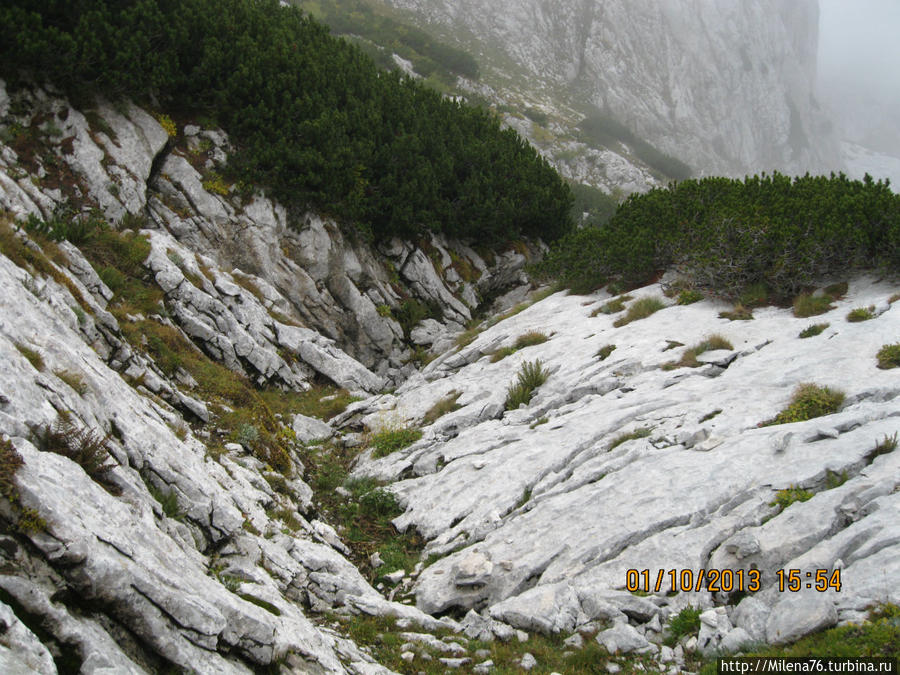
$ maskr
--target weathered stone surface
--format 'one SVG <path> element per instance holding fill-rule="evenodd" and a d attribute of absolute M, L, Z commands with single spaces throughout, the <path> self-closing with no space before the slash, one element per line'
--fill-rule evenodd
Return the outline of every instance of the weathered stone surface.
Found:
<path fill-rule="evenodd" d="M 597 642 L 601 645 L 611 654 L 624 654 L 643 651 L 649 648 L 650 644 L 635 628 L 625 623 L 617 623 L 612 627 L 597 634 L 596 638 Z"/>
<path fill-rule="evenodd" d="M 332 428 L 327 424 L 318 419 L 309 417 L 301 414 L 296 414 L 292 419 L 291 426 L 299 441 L 305 443 L 314 440 L 318 440 L 329 439 L 333 434 Z"/>
<path fill-rule="evenodd" d="M 793 642 L 808 634 L 833 626 L 838 618 L 834 602 L 829 597 L 814 593 L 801 593 L 794 596 L 788 595 L 774 606 L 766 625 L 766 640 L 774 644 L 785 644 Z"/>
<path fill-rule="evenodd" d="M 355 418 L 367 425 L 388 414 L 413 423 L 450 391 L 461 391 L 457 409 L 426 429 L 423 439 L 406 450 L 358 465 L 353 475 L 400 481 L 391 487 L 407 510 L 394 521 L 399 528 L 415 527 L 428 541 L 427 551 L 447 555 L 423 571 L 416 583 L 417 606 L 428 612 L 488 607 L 491 616 L 515 627 L 550 632 L 571 631 L 597 617 L 629 614 L 612 601 L 625 585 L 627 569 L 666 569 L 757 569 L 769 580 L 778 568 L 828 569 L 840 558 L 856 583 L 844 585 L 836 606 L 849 610 L 897 596 L 874 567 L 897 568 L 887 552 L 898 529 L 888 523 L 900 502 L 889 488 L 900 454 L 881 455 L 868 465 L 866 457 L 875 440 L 896 431 L 889 400 L 899 389 L 869 356 L 891 340 L 900 315 L 889 309 L 863 331 L 845 322 L 814 351 L 797 338 L 792 314 L 772 307 L 735 333 L 722 326 L 713 302 L 667 308 L 644 320 L 616 329 L 613 317 L 593 316 L 583 297 L 557 294 L 483 331 L 472 343 L 451 357 L 437 359 L 387 399 L 357 409 Z M 840 432 L 836 438 L 820 436 L 824 420 L 757 428 L 786 405 L 792 389 L 804 380 L 842 388 L 851 402 L 826 422 Z M 659 366 L 671 360 L 666 340 L 695 344 L 714 331 L 723 333 L 742 355 L 715 379 L 687 369 L 675 384 Z M 550 376 L 525 408 L 494 418 L 483 411 L 504 404 L 506 390 L 525 361 L 541 360 Z M 834 310 L 836 317 L 855 305 L 876 303 L 895 292 L 891 286 L 860 278 L 851 285 L 853 296 Z M 548 326 L 560 327 L 546 343 L 526 348 L 493 364 L 484 355 L 532 329 L 547 332 Z M 813 488 L 816 496 L 777 515 L 771 505 L 776 491 L 793 485 Z M 618 435 L 651 428 L 650 435 L 609 448 Z M 827 471 L 848 474 L 846 484 L 824 490 Z M 695 435 L 701 419 L 706 439 L 689 449 L 680 445 Z M 607 360 L 600 362 L 594 356 L 605 343 L 619 346 Z M 870 541 L 857 559 L 851 552 L 855 536 Z M 638 297 L 661 294 L 656 287 L 631 292 Z M 633 620 L 650 621 L 655 608 L 649 607 Z M 476 550 L 479 574 L 467 573 Z M 775 600 L 764 593 L 758 597 L 770 607 Z M 772 449 L 789 432 L 793 440 Z"/>

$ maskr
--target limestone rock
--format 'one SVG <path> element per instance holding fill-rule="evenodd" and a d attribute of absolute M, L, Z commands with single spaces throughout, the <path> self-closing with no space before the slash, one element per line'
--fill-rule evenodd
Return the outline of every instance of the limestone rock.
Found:
<path fill-rule="evenodd" d="M 597 642 L 601 645 L 611 654 L 624 654 L 646 650 L 651 645 L 636 629 L 625 623 L 617 623 L 612 627 L 597 634 L 596 638 Z"/>
<path fill-rule="evenodd" d="M 830 627 L 837 623 L 837 612 L 833 601 L 826 596 L 808 593 L 802 593 L 795 596 L 786 596 L 772 608 L 772 612 L 766 624 L 766 640 L 774 644 L 785 644 L 793 642 L 808 634 Z"/>

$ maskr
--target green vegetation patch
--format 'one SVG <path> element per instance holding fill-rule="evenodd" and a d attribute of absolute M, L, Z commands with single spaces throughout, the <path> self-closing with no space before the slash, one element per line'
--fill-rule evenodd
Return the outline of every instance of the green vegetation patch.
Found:
<path fill-rule="evenodd" d="M 516 410 L 523 404 L 527 405 L 533 397 L 536 391 L 549 378 L 549 373 L 544 369 L 541 360 L 523 363 L 517 375 L 517 380 L 508 389 L 505 404 L 506 410 Z"/>
<path fill-rule="evenodd" d="M 453 391 L 436 402 L 426 413 L 423 420 L 423 424 L 427 425 L 432 424 L 441 417 L 462 407 L 456 403 L 463 393 L 458 391 Z"/>
<path fill-rule="evenodd" d="M 795 300 L 793 304 L 793 312 L 795 317 L 802 318 L 823 314 L 833 309 L 833 298 L 827 294 L 815 296 L 808 294 L 801 294 Z"/>
<path fill-rule="evenodd" d="M 45 522 L 34 509 L 23 507 L 20 501 L 20 496 L 15 481 L 15 474 L 24 464 L 23 459 L 10 440 L 0 440 L 0 495 L 19 511 L 18 516 L 14 525 L 16 530 L 21 533 L 26 534 L 45 531 L 47 526 Z"/>
<path fill-rule="evenodd" d="M 220 180 L 208 186 L 217 193 L 237 181 L 264 186 L 294 213 L 314 206 L 354 225 L 363 236 L 408 238 L 439 231 L 496 246 L 509 239 L 529 236 L 554 240 L 572 228 L 570 188 L 535 150 L 487 110 L 465 106 L 398 72 L 383 73 L 359 47 L 330 35 L 329 29 L 293 6 L 241 0 L 195 0 L 185 3 L 150 0 L 135 4 L 89 2 L 43 7 L 40 12 L 22 0 L 2 4 L 0 20 L 9 39 L 0 44 L 0 73 L 14 89 L 26 71 L 81 101 L 95 92 L 114 98 L 155 99 L 166 110 L 210 117 L 230 134 L 235 149 Z M 450 72 L 478 72 L 471 57 L 410 27 L 391 26 L 359 2 L 349 14 L 343 1 L 329 13 L 326 0 L 315 0 L 319 10 L 355 33 L 368 28 L 397 36 L 396 50 L 414 49 L 417 69 L 441 62 Z M 168 132 L 177 131 L 180 119 L 161 118 Z M 124 34 L 129 40 L 110 39 Z"/>
<path fill-rule="evenodd" d="M 47 425 L 35 431 L 36 446 L 42 451 L 55 453 L 68 458 L 80 465 L 88 475 L 92 479 L 113 495 L 121 495 L 121 490 L 110 474 L 117 465 L 110 457 L 109 448 L 109 436 L 100 434 L 96 430 L 77 426 L 70 413 L 60 412 L 54 425 Z"/>
<path fill-rule="evenodd" d="M 823 323 L 813 324 L 804 329 L 799 333 L 799 337 L 804 339 L 816 336 L 820 334 L 830 326 L 830 323 L 826 322 Z"/>
<path fill-rule="evenodd" d="M 625 303 L 633 299 L 630 295 L 621 295 L 610 300 L 592 312 L 590 316 L 595 317 L 600 314 L 610 315 L 621 312 L 625 310 Z"/>
<path fill-rule="evenodd" d="M 649 437 L 652 432 L 652 429 L 647 427 L 640 427 L 631 432 L 623 433 L 615 437 L 611 442 L 608 448 L 609 452 L 618 446 L 628 441 Z"/>
<path fill-rule="evenodd" d="M 399 428 L 388 428 L 373 434 L 370 440 L 369 444 L 373 449 L 373 458 L 382 458 L 411 445 L 422 438 L 423 432 L 419 429 L 401 427 Z"/>
<path fill-rule="evenodd" d="M 663 365 L 663 369 L 668 370 L 683 367 L 697 368 L 702 364 L 696 358 L 701 354 L 709 351 L 720 350 L 732 350 L 733 346 L 730 341 L 718 334 L 714 334 L 709 336 L 696 345 L 686 350 L 679 361 L 675 362 L 670 362 Z"/>
<path fill-rule="evenodd" d="M 875 306 L 865 307 L 855 308 L 848 313 L 847 318 L 847 322 L 862 322 L 875 318 Z"/>
<path fill-rule="evenodd" d="M 823 276 L 845 275 L 849 269 L 900 268 L 900 198 L 887 182 L 867 178 L 858 182 L 843 175 L 790 177 L 776 173 L 737 179 L 713 177 L 687 180 L 626 199 L 603 227 L 583 227 L 556 242 L 542 267 L 548 275 L 557 277 L 571 288 L 595 288 L 613 279 L 635 287 L 655 279 L 661 271 L 677 265 L 685 280 L 696 288 L 709 290 L 720 296 L 754 306 L 763 300 L 759 289 L 766 288 L 767 302 L 785 302 L 811 287 Z"/>
<path fill-rule="evenodd" d="M 693 607 L 684 607 L 679 613 L 671 617 L 668 627 L 668 635 L 664 642 L 667 646 L 674 647 L 682 637 L 693 635 L 699 632 L 700 626 L 700 619 L 701 609 Z"/>
<path fill-rule="evenodd" d="M 621 327 L 638 320 L 646 318 L 667 306 L 659 298 L 651 297 L 645 297 L 639 299 L 630 305 L 624 317 L 618 319 L 612 324 L 616 327 Z"/>
<path fill-rule="evenodd" d="M 740 303 L 739 303 L 734 306 L 732 310 L 720 312 L 718 317 L 730 320 L 731 321 L 742 321 L 751 320 L 754 318 L 751 309 Z"/>
<path fill-rule="evenodd" d="M 689 305 L 703 300 L 705 296 L 702 292 L 692 289 L 686 289 L 679 292 L 676 301 L 676 305 Z"/>
<path fill-rule="evenodd" d="M 895 344 L 885 345 L 880 348 L 876 356 L 879 369 L 890 369 L 900 367 L 900 342 Z"/>
<path fill-rule="evenodd" d="M 62 369 L 53 370 L 54 375 L 66 384 L 80 395 L 84 395 L 88 390 L 88 386 L 81 374 L 70 370 Z"/>
<path fill-rule="evenodd" d="M 792 396 L 790 404 L 775 417 L 760 424 L 760 426 L 766 426 L 798 422 L 804 421 L 837 412 L 844 400 L 845 396 L 843 392 L 810 383 L 803 383 L 798 386 Z"/>
<path fill-rule="evenodd" d="M 777 491 L 774 499 L 769 506 L 778 506 L 782 510 L 796 502 L 806 502 L 814 496 L 813 492 L 792 485 L 788 488 Z"/>
<path fill-rule="evenodd" d="M 22 354 L 36 370 L 41 371 L 45 370 L 45 364 L 42 355 L 36 350 L 23 344 L 15 341 L 14 345 L 18 351 Z"/>
<path fill-rule="evenodd" d="M 595 356 L 602 361 L 606 360 L 616 348 L 616 345 L 612 344 L 609 344 L 604 346 L 599 349 Z"/>

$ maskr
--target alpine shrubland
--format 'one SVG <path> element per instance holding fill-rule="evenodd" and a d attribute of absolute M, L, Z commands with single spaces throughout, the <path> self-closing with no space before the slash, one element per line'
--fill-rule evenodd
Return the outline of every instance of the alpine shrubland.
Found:
<path fill-rule="evenodd" d="M 100 94 L 109 99 L 127 97 L 156 102 L 173 132 L 182 118 L 208 119 L 224 127 L 236 147 L 223 178 L 252 193 L 251 183 L 266 187 L 295 214 L 312 206 L 342 219 L 365 237 L 412 237 L 435 231 L 494 245 L 523 236 L 554 240 L 570 229 L 571 194 L 566 184 L 535 150 L 488 112 L 443 98 L 439 93 L 400 74 L 383 72 L 358 47 L 329 35 L 328 29 L 294 7 L 282 6 L 276 1 L 148 0 L 138 3 L 110 4 L 95 0 L 44 3 L 39 10 L 27 1 L 4 3 L 0 16 L 7 38 L 0 47 L 0 73 L 12 87 L 37 79 L 63 89 L 74 101 Z"/>
<path fill-rule="evenodd" d="M 561 278 L 574 291 L 589 291 L 615 279 L 634 286 L 651 280 L 658 272 L 675 267 L 694 285 L 736 300 L 750 288 L 766 288 L 771 300 L 791 300 L 820 277 L 843 274 L 850 270 L 882 267 L 896 270 L 900 262 L 900 196 L 892 191 L 888 182 L 870 179 L 852 180 L 843 175 L 789 177 L 776 173 L 748 177 L 743 180 L 718 177 L 687 180 L 627 198 L 606 225 L 575 230 L 559 241 L 541 268 L 544 273 Z"/>

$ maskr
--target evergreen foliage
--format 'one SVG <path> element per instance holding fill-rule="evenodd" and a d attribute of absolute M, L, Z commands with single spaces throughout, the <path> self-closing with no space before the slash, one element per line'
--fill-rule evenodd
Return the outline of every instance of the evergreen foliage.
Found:
<path fill-rule="evenodd" d="M 710 289 L 725 297 L 738 298 L 743 290 L 754 284 L 763 284 L 776 300 L 792 298 L 820 277 L 847 273 L 848 269 L 882 266 L 896 270 L 900 264 L 900 196 L 891 191 L 889 183 L 866 177 L 863 181 L 851 180 L 844 175 L 789 177 L 776 173 L 737 180 L 726 178 L 693 179 L 627 198 L 607 225 L 576 230 L 559 242 L 542 268 L 545 273 L 559 277 L 575 290 L 589 290 L 617 278 L 630 285 L 649 281 L 659 271 L 675 265 L 698 287 Z"/>
<path fill-rule="evenodd" d="M 112 4 L 101 0 L 15 0 L 0 7 L 5 39 L 0 44 L 0 75 L 15 83 L 24 74 L 54 83 L 75 99 L 97 92 L 111 98 L 126 96 L 159 101 L 169 112 L 183 111 L 213 119 L 229 132 L 236 147 L 228 169 L 245 182 L 266 185 L 294 214 L 312 206 L 353 223 L 367 236 L 412 238 L 432 230 L 495 245 L 524 235 L 553 241 L 570 229 L 570 189 L 531 146 L 485 111 L 460 105 L 397 73 L 383 73 L 359 48 L 330 36 L 327 28 L 292 7 L 280 7 L 277 0 L 130 0 Z"/>

